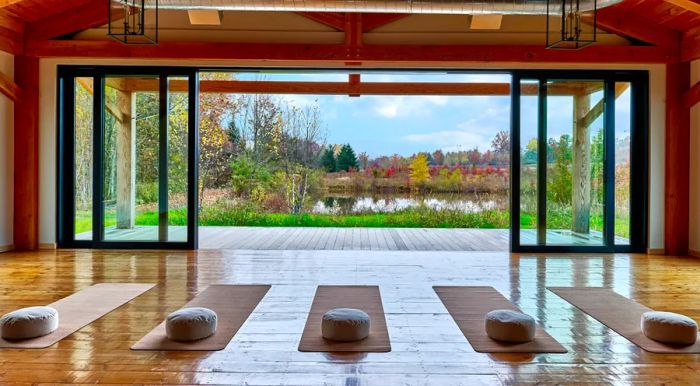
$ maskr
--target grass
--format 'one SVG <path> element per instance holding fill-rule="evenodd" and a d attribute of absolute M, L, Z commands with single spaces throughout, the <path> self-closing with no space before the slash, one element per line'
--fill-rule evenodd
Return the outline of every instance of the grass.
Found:
<path fill-rule="evenodd" d="M 212 206 L 201 209 L 199 215 L 199 225 L 204 226 L 316 227 L 418 228 L 509 228 L 509 212 L 505 210 L 488 210 L 478 213 L 465 213 L 454 210 L 435 210 L 425 207 L 413 208 L 391 213 L 372 213 L 347 215 L 309 214 L 264 213 L 252 206 Z M 553 229 L 569 229 L 571 225 L 571 216 L 569 211 L 557 210 L 556 215 L 549 217 L 548 226 Z M 137 212 L 136 225 L 147 226 L 158 226 L 158 211 Z M 187 208 L 169 210 L 169 225 L 182 226 L 187 225 Z M 76 233 L 81 233 L 92 229 L 91 212 L 82 212 L 76 218 Z M 617 236 L 629 237 L 629 220 L 616 217 L 615 226 Z M 536 219 L 533 214 L 523 213 L 520 220 L 522 229 L 533 229 Z M 603 221 L 601 214 L 594 213 L 591 217 L 591 229 L 601 230 Z M 105 213 L 106 226 L 112 226 L 116 224 L 114 211 L 109 211 Z"/>

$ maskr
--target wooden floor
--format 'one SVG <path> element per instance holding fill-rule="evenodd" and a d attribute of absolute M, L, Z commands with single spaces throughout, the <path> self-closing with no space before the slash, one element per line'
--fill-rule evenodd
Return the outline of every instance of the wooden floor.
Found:
<path fill-rule="evenodd" d="M 569 384 L 696 384 L 700 376 L 700 355 L 659 355 L 645 352 L 548 291 L 545 286 L 605 286 L 654 308 L 685 313 L 700 321 L 700 261 L 692 258 L 617 255 L 517 256 L 506 253 L 373 251 L 228 251 L 189 252 L 75 251 L 0 254 L 0 313 L 20 307 L 49 303 L 97 282 L 153 282 L 159 286 L 46 350 L 0 350 L 0 384 L 25 383 L 145 383 L 196 384 L 388 385 Z M 132 352 L 128 348 L 179 306 L 212 283 L 272 283 L 271 290 L 226 349 L 218 352 Z M 531 355 L 488 355 L 474 352 L 432 290 L 433 285 L 492 285 L 530 314 L 570 351 L 566 354 Z M 297 352 L 297 346 L 317 284 L 373 284 L 380 285 L 393 352 L 361 355 L 337 355 Z"/>
<path fill-rule="evenodd" d="M 437 250 L 456 251 L 507 251 L 509 247 L 509 229 L 445 229 L 423 228 L 315 228 L 293 227 L 286 228 L 278 227 L 199 227 L 199 249 L 243 249 L 266 250 L 348 250 L 433 251 Z"/>

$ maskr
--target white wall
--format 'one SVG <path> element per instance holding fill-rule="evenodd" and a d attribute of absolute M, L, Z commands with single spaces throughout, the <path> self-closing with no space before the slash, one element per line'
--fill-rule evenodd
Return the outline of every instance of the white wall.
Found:
<path fill-rule="evenodd" d="M 690 173 L 689 228 L 689 248 L 691 252 L 696 255 L 700 253 L 700 151 L 696 150 L 700 148 L 700 133 L 697 132 L 700 125 L 700 103 L 691 109 L 690 126 L 690 144 L 691 148 L 689 169 Z M 696 60 L 691 63 L 691 86 L 700 80 L 700 61 Z"/>
<path fill-rule="evenodd" d="M 13 184 L 14 172 L 13 168 L 14 144 L 13 136 L 14 126 L 13 114 L 14 106 L 12 101 L 0 93 L 0 252 L 10 249 L 13 243 Z M 0 72 L 14 80 L 14 59 L 13 55 L 0 51 Z"/>
<path fill-rule="evenodd" d="M 135 59 L 111 60 L 101 59 L 42 59 L 40 65 L 40 210 L 39 243 L 44 247 L 53 246 L 56 241 L 55 217 L 56 213 L 56 181 L 55 170 L 56 148 L 56 69 L 59 64 L 130 65 L 213 66 L 252 66 L 269 66 L 290 67 L 306 65 L 302 63 L 262 62 L 186 61 L 168 61 L 164 60 L 150 61 Z M 650 74 L 650 196 L 649 214 L 650 219 L 664 219 L 664 165 L 665 97 L 666 93 L 665 82 L 665 65 L 658 64 L 648 65 L 587 65 L 583 68 L 590 69 L 619 70 L 623 69 L 648 70 Z M 436 68 L 440 67 L 451 68 L 506 69 L 515 68 L 514 64 L 496 63 L 469 63 L 462 66 L 457 63 L 415 63 L 416 67 Z M 664 249 L 664 221 L 649 221 L 649 249 L 657 251 Z M 573 64 L 559 65 L 540 65 L 518 64 L 517 68 L 522 69 L 530 68 L 551 69 L 582 69 L 582 65 Z M 377 63 L 376 67 L 394 68 L 396 63 Z M 312 67 L 314 63 L 309 63 L 305 66 Z"/>

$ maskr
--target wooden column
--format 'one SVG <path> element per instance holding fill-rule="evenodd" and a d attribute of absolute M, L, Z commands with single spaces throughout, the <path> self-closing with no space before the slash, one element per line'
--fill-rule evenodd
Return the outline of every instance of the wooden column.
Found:
<path fill-rule="evenodd" d="M 13 223 L 14 243 L 16 250 L 33 250 L 38 248 L 39 194 L 39 126 L 38 122 L 39 112 L 39 59 L 35 57 L 15 56 L 15 82 L 22 90 L 22 96 L 14 104 L 14 208 Z"/>
<path fill-rule="evenodd" d="M 690 145 L 690 110 L 683 102 L 683 95 L 690 87 L 690 62 L 667 64 L 666 79 L 666 115 L 665 148 L 665 250 L 667 255 L 684 255 L 688 254 L 689 236 L 689 171 Z"/>
<path fill-rule="evenodd" d="M 586 93 L 574 95 L 574 106 L 573 155 L 573 176 L 572 174 L 573 215 L 572 232 L 581 233 L 587 234 L 590 229 L 591 187 L 591 157 L 590 124 L 586 119 L 590 110 L 590 95 Z"/>
<path fill-rule="evenodd" d="M 120 112 L 122 118 L 117 127 L 116 144 L 116 218 L 118 229 L 130 229 L 134 227 L 135 223 L 135 147 L 136 140 L 135 129 L 135 93 L 124 91 L 117 91 L 117 106 Z"/>

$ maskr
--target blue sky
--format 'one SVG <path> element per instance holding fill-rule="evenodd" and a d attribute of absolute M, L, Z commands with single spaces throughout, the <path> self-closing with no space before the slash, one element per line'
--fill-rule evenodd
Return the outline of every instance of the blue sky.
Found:
<path fill-rule="evenodd" d="M 497 132 L 510 130 L 510 96 L 363 96 L 359 97 L 316 95 L 286 95 L 282 97 L 300 106 L 315 105 L 320 107 L 327 134 L 326 142 L 330 144 L 350 143 L 357 153 L 366 152 L 372 157 L 397 153 L 406 156 L 422 151 L 433 151 L 440 148 L 444 151 L 465 150 L 476 148 L 486 151 Z M 510 82 L 510 76 L 505 74 L 374 74 L 362 74 L 362 80 L 368 82 Z M 571 134 L 572 128 L 573 102 L 571 97 L 549 97 L 548 102 L 548 136 L 557 138 L 564 133 Z M 347 81 L 347 75 L 338 73 L 292 74 L 238 74 L 236 78 L 243 79 L 326 81 Z M 536 96 L 523 98 L 522 106 L 523 144 L 536 135 Z M 626 136 L 629 132 L 629 123 L 626 116 L 629 111 L 629 91 L 617 99 L 617 136 Z M 594 131 L 602 127 L 602 117 L 594 123 Z M 602 97 L 601 92 L 592 96 L 592 105 Z"/>

